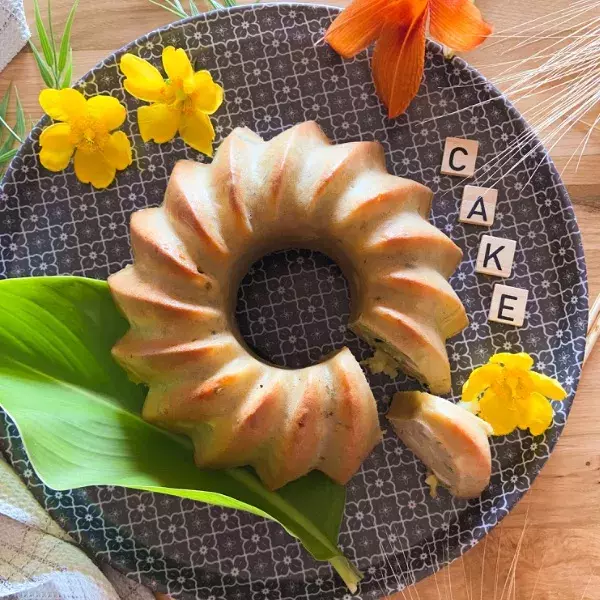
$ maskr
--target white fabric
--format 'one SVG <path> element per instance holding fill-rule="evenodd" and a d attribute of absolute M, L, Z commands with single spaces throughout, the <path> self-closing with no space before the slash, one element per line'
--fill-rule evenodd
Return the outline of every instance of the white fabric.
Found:
<path fill-rule="evenodd" d="M 0 0 L 0 71 L 2 71 L 6 66 L 26 43 L 30 36 L 30 32 L 26 22 L 23 4 L 23 0 Z"/>
<path fill-rule="evenodd" d="M 149 590 L 106 566 L 104 575 L 81 549 L 74 545 L 68 535 L 62 531 L 38 503 L 11 468 L 0 457 L 0 598 L 23 600 L 154 600 L 154 595 Z"/>

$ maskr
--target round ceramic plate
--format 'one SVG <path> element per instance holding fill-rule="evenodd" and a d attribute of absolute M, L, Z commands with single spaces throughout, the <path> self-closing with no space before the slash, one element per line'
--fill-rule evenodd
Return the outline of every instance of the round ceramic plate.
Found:
<path fill-rule="evenodd" d="M 463 249 L 465 257 L 451 281 L 467 309 L 471 325 L 448 343 L 455 400 L 469 372 L 497 351 L 527 351 L 535 357 L 538 370 L 559 379 L 569 392 L 569 399 L 558 407 L 553 426 L 546 435 L 534 438 L 523 432 L 492 440 L 493 478 L 481 498 L 467 502 L 453 499 L 445 490 L 433 500 L 425 483 L 425 469 L 390 431 L 349 484 L 346 510 L 339 541 L 346 555 L 366 574 L 357 597 L 371 599 L 425 576 L 470 547 L 511 510 L 541 469 L 562 430 L 579 379 L 587 322 L 587 285 L 582 246 L 572 207 L 556 170 L 519 115 L 488 82 L 460 59 L 446 60 L 436 44 L 427 46 L 425 78 L 417 97 L 403 116 L 389 121 L 374 91 L 367 53 L 346 62 L 320 41 L 338 9 L 311 5 L 257 5 L 208 13 L 149 34 L 109 57 L 76 86 L 86 94 L 110 93 L 129 107 L 125 129 L 135 143 L 135 162 L 108 189 L 99 191 L 77 181 L 71 168 L 56 175 L 41 168 L 37 154 L 42 121 L 21 149 L 5 179 L 0 200 L 0 277 L 73 274 L 104 279 L 131 261 L 127 222 L 132 212 L 161 202 L 171 167 L 181 158 L 206 160 L 177 139 L 165 145 L 142 144 L 136 122 L 137 101 L 123 91 L 118 59 L 127 50 L 159 65 L 163 46 L 184 47 L 199 68 L 207 68 L 225 89 L 225 102 L 214 118 L 218 143 L 236 127 L 246 125 L 268 139 L 299 121 L 315 119 L 333 141 L 376 140 L 383 145 L 391 172 L 423 182 L 435 192 L 431 220 Z M 265 600 L 351 598 L 328 564 L 315 562 L 281 527 L 250 515 L 180 499 L 112 487 L 91 488 L 58 493 L 43 486 L 32 471 L 13 426 L 4 417 L 1 443 L 5 454 L 50 513 L 87 551 L 131 576 L 180 598 Z M 288 250 L 262 259 L 251 268 L 239 291 L 238 316 L 242 333 L 259 354 L 291 367 L 312 363 L 333 349 L 348 345 L 359 359 L 369 355 L 369 349 L 347 330 L 349 291 L 339 269 L 327 257 L 308 251 Z M 530 290 L 525 326 L 518 328 L 490 323 L 487 318 L 495 278 L 474 273 L 475 258 L 482 233 L 518 240 L 513 272 L 505 283 Z M 465 183 L 495 186 L 500 191 L 496 219 L 490 230 L 459 223 L 456 215 Z M 476 179 L 467 180 L 440 175 L 442 146 L 447 136 L 466 137 L 479 141 Z M 382 415 L 395 391 L 415 387 L 408 378 L 369 377 Z"/>

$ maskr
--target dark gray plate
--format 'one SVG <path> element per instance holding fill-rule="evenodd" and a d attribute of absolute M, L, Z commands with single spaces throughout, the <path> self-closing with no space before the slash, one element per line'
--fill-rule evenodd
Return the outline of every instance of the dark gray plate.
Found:
<path fill-rule="evenodd" d="M 55 175 L 41 168 L 36 153 L 41 126 L 36 127 L 7 174 L 0 199 L 0 278 L 71 273 L 104 279 L 131 261 L 127 225 L 132 211 L 160 203 L 171 168 L 181 158 L 205 160 L 178 140 L 166 145 L 142 144 L 136 123 L 137 101 L 124 92 L 117 61 L 126 49 L 158 64 L 164 45 L 183 47 L 195 58 L 197 68 L 208 68 L 226 90 L 225 102 L 214 118 L 218 143 L 236 126 L 246 125 L 268 138 L 302 120 L 315 119 L 335 142 L 374 138 L 383 144 L 391 172 L 423 182 L 435 191 L 432 221 L 462 247 L 465 257 L 451 282 L 468 309 L 471 325 L 448 343 L 455 400 L 468 373 L 496 351 L 527 351 L 535 356 L 540 371 L 558 378 L 570 392 L 547 435 L 535 438 L 523 432 L 493 440 L 493 475 L 490 487 L 477 501 L 457 501 L 444 492 L 435 500 L 428 496 L 424 468 L 390 431 L 350 484 L 340 544 L 365 574 L 358 598 L 376 597 L 422 577 L 472 546 L 512 508 L 541 469 L 563 428 L 579 378 L 587 323 L 587 284 L 582 245 L 572 207 L 555 168 L 534 138 L 517 145 L 517 138 L 530 131 L 520 116 L 485 79 L 459 59 L 446 62 L 438 46 L 428 45 L 424 83 L 406 115 L 390 122 L 374 92 L 367 54 L 346 62 L 319 41 L 338 10 L 334 8 L 284 4 L 257 5 L 209 13 L 153 32 L 106 59 L 77 85 L 87 94 L 110 93 L 129 106 L 125 128 L 135 142 L 135 162 L 103 192 L 78 182 L 71 169 Z M 267 600 L 300 598 L 321 599 L 351 597 L 327 564 L 318 564 L 280 527 L 246 514 L 174 498 L 106 487 L 58 493 L 43 486 L 32 471 L 13 426 L 4 419 L 0 441 L 4 453 L 48 510 L 89 552 L 135 578 L 182 598 Z M 370 351 L 346 329 L 349 291 L 339 269 L 325 257 L 308 251 L 287 251 L 266 257 L 253 267 L 241 286 L 237 313 L 243 333 L 259 353 L 289 367 L 306 364 L 345 344 L 361 359 Z M 479 140 L 478 183 L 489 181 L 499 189 L 498 213 L 490 233 L 518 240 L 514 269 L 507 283 L 530 289 L 526 325 L 520 329 L 488 323 L 487 316 L 494 278 L 474 274 L 475 255 L 484 229 L 458 224 L 457 215 L 463 185 L 469 181 L 440 175 L 442 146 L 446 136 L 465 136 Z M 369 377 L 383 414 L 394 391 L 414 386 L 407 378 Z M 484 169 L 485 162 L 494 165 L 500 155 L 508 159 L 497 171 Z"/>

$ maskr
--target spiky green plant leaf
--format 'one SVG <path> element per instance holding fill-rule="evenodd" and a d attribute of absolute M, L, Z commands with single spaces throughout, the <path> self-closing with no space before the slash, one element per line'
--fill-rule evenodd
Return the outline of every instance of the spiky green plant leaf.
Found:
<path fill-rule="evenodd" d="M 72 48 L 69 48 L 69 56 L 65 67 L 60 77 L 59 82 L 59 86 L 61 89 L 71 87 L 72 73 L 73 61 L 72 52 Z"/>
<path fill-rule="evenodd" d="M 0 152 L 0 165 L 4 166 L 10 162 L 18 152 L 18 149 L 12 149 L 5 152 Z"/>
<path fill-rule="evenodd" d="M 4 174 L 6 167 L 18 152 L 18 146 L 15 148 L 15 143 L 21 144 L 25 137 L 26 129 L 25 114 L 17 91 L 15 87 L 16 105 L 16 121 L 14 127 L 9 126 L 6 120 L 11 95 L 12 83 L 9 87 L 0 101 L 0 177 Z"/>
<path fill-rule="evenodd" d="M 15 87 L 16 107 L 16 114 L 15 131 L 19 138 L 23 141 L 25 137 L 26 129 L 26 121 L 23 107 L 17 90 Z"/>
<path fill-rule="evenodd" d="M 175 7 L 167 0 L 161 0 L 163 1 L 155 0 L 149 0 L 151 4 L 158 6 L 170 12 L 176 16 L 181 19 L 185 18 L 188 16 L 185 11 L 181 11 Z"/>
<path fill-rule="evenodd" d="M 47 87 L 52 88 L 56 87 L 54 76 L 52 72 L 37 49 L 34 44 L 30 41 L 29 43 L 37 65 L 42 78 Z"/>
<path fill-rule="evenodd" d="M 7 89 L 0 102 L 0 118 L 4 121 L 6 121 L 7 114 L 10 97 L 11 93 L 12 83 L 10 83 Z M 0 142 L 4 141 L 5 135 L 5 128 L 1 127 L 0 130 Z"/>
<path fill-rule="evenodd" d="M 79 0 L 75 0 L 70 10 L 63 32 L 60 45 L 60 50 L 58 58 L 58 62 L 57 71 L 62 74 L 68 64 L 72 62 L 72 54 L 70 45 L 71 33 L 74 19 Z M 61 85 L 61 87 L 66 87 L 68 86 Z M 70 83 L 70 76 L 69 78 L 69 85 Z"/>
<path fill-rule="evenodd" d="M 4 127 L 7 132 L 11 135 L 14 140 L 20 143 L 23 141 L 17 134 L 14 130 L 8 123 L 5 119 L 1 118 L 0 119 L 0 126 Z"/>
<path fill-rule="evenodd" d="M 48 2 L 47 29 L 44 25 L 39 8 L 38 0 L 34 0 L 34 8 L 36 25 L 42 49 L 42 54 L 30 40 L 30 45 L 39 71 L 47 87 L 59 89 L 70 86 L 72 74 L 72 60 L 71 33 L 75 15 L 79 0 L 75 0 L 68 15 L 60 42 L 60 48 L 58 52 L 54 37 L 52 13 L 50 0 Z"/>
<path fill-rule="evenodd" d="M 224 5 L 220 4 L 217 0 L 207 0 L 208 4 L 212 7 L 212 9 L 216 10 L 224 8 Z"/>
<path fill-rule="evenodd" d="M 4 162 L 10 161 L 14 155 L 10 156 L 9 155 L 14 146 L 15 142 L 21 143 L 24 140 L 26 131 L 25 116 L 18 92 L 15 87 L 16 101 L 16 120 L 14 130 L 7 126 L 2 128 L 2 133 L 9 133 L 0 146 L 0 155 L 7 157 Z M 5 124 L 6 122 L 5 117 L 0 117 Z"/>
<path fill-rule="evenodd" d="M 47 32 L 42 19 L 40 10 L 38 0 L 33 0 L 34 10 L 34 17 L 36 29 L 40 42 L 40 43 L 45 60 L 48 66 L 54 64 L 54 55 Z"/>
<path fill-rule="evenodd" d="M 57 58 L 56 44 L 53 29 L 53 24 L 51 6 L 51 0 L 47 0 L 47 9 L 48 31 L 48 36 L 52 53 L 53 58 L 52 63 L 48 63 L 52 66 L 56 76 Z"/>
<path fill-rule="evenodd" d="M 182 13 L 187 15 L 187 14 L 184 7 L 181 2 L 181 0 L 170 0 L 170 2 L 176 6 L 177 10 L 178 10 Z"/>

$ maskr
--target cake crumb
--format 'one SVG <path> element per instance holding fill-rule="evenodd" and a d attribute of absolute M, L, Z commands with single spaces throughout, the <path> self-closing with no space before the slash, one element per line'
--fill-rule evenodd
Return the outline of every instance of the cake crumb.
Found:
<path fill-rule="evenodd" d="M 368 368 L 373 374 L 383 373 L 389 377 L 394 378 L 398 377 L 398 364 L 390 355 L 380 349 L 376 349 L 373 356 L 362 361 L 361 364 Z"/>
<path fill-rule="evenodd" d="M 440 484 L 439 480 L 434 473 L 429 473 L 424 482 L 429 486 L 430 492 L 430 496 L 433 498 L 437 498 L 438 494 L 438 490 L 437 489 Z"/>

